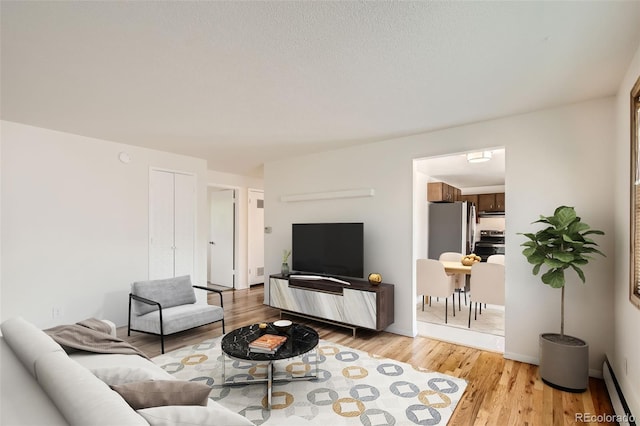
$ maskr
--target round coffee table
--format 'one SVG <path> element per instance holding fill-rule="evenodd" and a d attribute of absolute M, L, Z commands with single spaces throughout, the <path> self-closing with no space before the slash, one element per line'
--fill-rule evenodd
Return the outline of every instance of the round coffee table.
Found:
<path fill-rule="evenodd" d="M 279 331 L 269 322 L 266 329 L 260 329 L 258 323 L 236 329 L 228 333 L 222 338 L 221 347 L 223 355 L 234 360 L 262 363 L 267 363 L 267 378 L 263 380 L 259 379 L 250 380 L 252 382 L 267 382 L 267 394 L 268 408 L 271 408 L 274 361 L 288 359 L 303 355 L 318 347 L 319 335 L 315 330 L 307 326 L 299 324 L 293 324 L 287 332 Z M 249 350 L 249 344 L 261 335 L 266 333 L 283 335 L 287 336 L 287 341 L 273 354 L 253 352 Z M 282 381 L 303 380 L 308 380 L 316 378 L 318 373 L 318 366 L 316 362 L 315 375 L 307 375 L 300 377 L 292 377 Z M 226 381 L 225 373 L 226 363 L 223 358 L 223 385 L 238 384 Z"/>

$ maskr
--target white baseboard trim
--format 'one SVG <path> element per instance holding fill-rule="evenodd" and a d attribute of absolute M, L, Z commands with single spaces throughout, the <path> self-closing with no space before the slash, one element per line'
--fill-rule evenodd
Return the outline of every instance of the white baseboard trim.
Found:
<path fill-rule="evenodd" d="M 539 365 L 539 360 L 537 357 L 533 357 L 521 354 L 509 352 L 504 352 L 504 358 L 512 360 L 522 362 L 535 365 Z"/>
<path fill-rule="evenodd" d="M 603 367 L 603 376 L 614 410 L 616 414 L 616 418 L 612 420 L 623 426 L 635 425 L 635 419 L 625 398 L 621 388 L 618 383 L 614 373 L 607 359 L 604 360 Z"/>
<path fill-rule="evenodd" d="M 504 358 L 512 360 L 522 362 L 535 365 L 539 365 L 539 357 L 533 357 L 515 353 L 509 352 L 504 352 Z M 602 370 L 594 369 L 589 368 L 589 376 L 592 377 L 601 379 L 603 378 L 603 374 Z"/>
<path fill-rule="evenodd" d="M 411 337 L 415 337 L 411 330 L 407 330 L 400 328 L 392 326 L 388 327 L 384 331 L 404 336 Z"/>

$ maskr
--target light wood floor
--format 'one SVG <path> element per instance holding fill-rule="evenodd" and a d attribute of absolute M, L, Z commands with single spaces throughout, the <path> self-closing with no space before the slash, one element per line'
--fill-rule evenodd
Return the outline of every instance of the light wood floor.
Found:
<path fill-rule="evenodd" d="M 590 378 L 589 390 L 580 394 L 567 393 L 556 390 L 544 384 L 539 378 L 537 366 L 504 359 L 502 355 L 421 337 L 411 338 L 390 333 L 359 330 L 353 339 L 351 330 L 295 317 L 296 322 L 305 323 L 316 329 L 322 339 L 444 373 L 467 380 L 468 386 L 451 420 L 450 425 L 559 425 L 576 424 L 576 413 L 589 413 L 593 415 L 614 414 L 603 380 Z M 226 332 L 241 326 L 264 321 L 273 321 L 279 318 L 279 311 L 263 304 L 263 286 L 257 286 L 247 290 L 228 291 L 224 293 L 225 319 Z M 216 324 L 166 337 L 165 344 L 167 352 L 215 336 L 222 335 L 221 325 Z M 133 344 L 152 357 L 161 354 L 159 337 L 134 332 L 128 338 L 126 327 L 120 327 L 117 335 Z M 209 303 L 218 304 L 218 295 L 209 295 Z"/>

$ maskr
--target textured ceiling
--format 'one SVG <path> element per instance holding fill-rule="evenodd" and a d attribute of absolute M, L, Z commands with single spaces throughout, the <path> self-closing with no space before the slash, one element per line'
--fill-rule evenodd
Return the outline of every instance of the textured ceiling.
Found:
<path fill-rule="evenodd" d="M 205 158 L 210 169 L 243 174 L 260 174 L 261 165 L 267 160 L 395 137 L 614 94 L 640 41 L 640 2 L 200 2 L 1 1 L 1 119 Z"/>

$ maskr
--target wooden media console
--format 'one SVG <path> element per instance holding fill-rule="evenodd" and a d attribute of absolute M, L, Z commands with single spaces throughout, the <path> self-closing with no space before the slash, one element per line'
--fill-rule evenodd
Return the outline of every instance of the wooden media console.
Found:
<path fill-rule="evenodd" d="M 394 322 L 394 288 L 393 284 L 383 283 L 375 286 L 364 280 L 344 279 L 350 284 L 344 284 L 320 278 L 316 279 L 295 278 L 297 276 L 270 275 L 269 297 L 270 305 L 292 315 L 297 315 L 335 324 L 352 329 L 354 337 L 357 328 L 361 328 L 382 331 Z"/>

